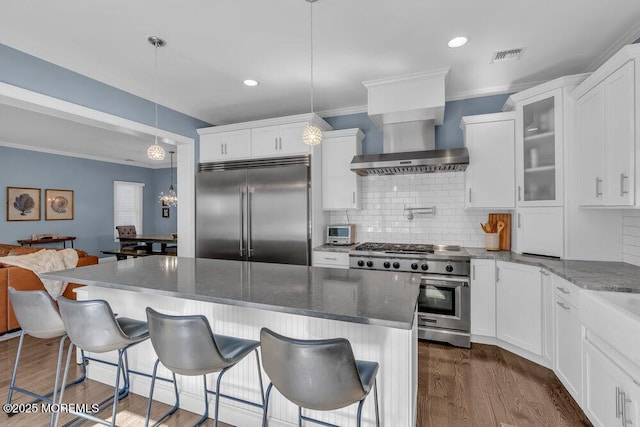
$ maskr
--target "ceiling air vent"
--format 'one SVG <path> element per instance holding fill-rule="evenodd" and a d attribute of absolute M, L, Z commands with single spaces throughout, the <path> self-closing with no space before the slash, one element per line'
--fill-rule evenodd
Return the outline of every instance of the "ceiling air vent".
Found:
<path fill-rule="evenodd" d="M 523 54 L 524 48 L 513 48 L 515 49 L 510 49 L 494 52 L 491 59 L 490 63 L 496 63 L 517 60 L 519 60 Z"/>

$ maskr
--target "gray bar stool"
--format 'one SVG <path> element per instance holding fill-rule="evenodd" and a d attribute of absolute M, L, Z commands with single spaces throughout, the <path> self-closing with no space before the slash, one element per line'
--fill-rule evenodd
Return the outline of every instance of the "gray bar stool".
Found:
<path fill-rule="evenodd" d="M 263 327 L 260 334 L 263 363 L 264 368 L 271 381 L 267 389 L 263 426 L 267 425 L 268 406 L 271 389 L 274 385 L 282 395 L 298 406 L 299 427 L 303 420 L 329 426 L 334 426 L 302 415 L 302 408 L 323 411 L 339 409 L 358 402 L 357 425 L 361 426 L 361 413 L 363 404 L 370 391 L 374 388 L 376 425 L 380 426 L 376 378 L 379 363 L 355 360 L 349 341 L 343 338 L 320 340 L 302 340 L 285 337 Z"/>
<path fill-rule="evenodd" d="M 215 409 L 215 426 L 218 426 L 219 397 L 223 397 L 257 407 L 264 408 L 264 394 L 258 349 L 260 342 L 214 334 L 206 317 L 201 315 L 173 316 L 160 313 L 147 306 L 147 318 L 151 342 L 158 357 L 154 366 L 146 417 L 145 426 L 149 424 L 156 375 L 159 361 L 172 372 L 176 404 L 153 425 L 158 425 L 179 408 L 179 398 L 175 374 L 190 376 L 203 376 L 204 384 L 204 400 L 205 408 L 203 416 L 194 425 L 200 425 L 208 419 L 208 393 L 216 394 Z M 220 385 L 223 375 L 253 351 L 255 352 L 262 403 L 255 403 L 220 393 Z M 207 389 L 206 374 L 219 372 L 215 392 Z"/>
<path fill-rule="evenodd" d="M 104 409 L 106 402 L 113 405 L 111 422 L 98 418 L 86 413 L 69 411 L 74 415 L 102 424 L 115 427 L 116 423 L 117 405 L 118 400 L 128 395 L 130 386 L 128 365 L 126 350 L 132 346 L 146 340 L 149 336 L 147 322 L 123 317 L 116 318 L 107 302 L 103 300 L 75 301 L 60 296 L 58 300 L 61 317 L 71 342 L 70 348 L 75 346 L 85 351 L 100 353 L 118 350 L 118 360 L 114 390 L 114 396 L 100 403 L 100 408 Z M 63 380 L 63 384 L 66 381 L 70 361 L 71 351 L 68 351 Z M 63 402 L 65 387 L 63 386 L 60 393 L 59 403 Z M 120 373 L 122 373 L 124 384 L 123 388 L 119 389 Z M 56 414 L 54 426 L 58 424 L 59 414 Z"/>
<path fill-rule="evenodd" d="M 56 403 L 56 395 L 59 390 L 58 385 L 61 362 L 64 349 L 64 343 L 67 338 L 64 326 L 54 302 L 46 291 L 18 291 L 9 286 L 8 292 L 16 317 L 22 329 L 20 337 L 10 385 L 8 391 L 7 404 L 11 404 L 14 391 L 26 394 L 37 399 L 32 403 L 44 400 L 50 403 Z M 19 387 L 15 385 L 22 348 L 25 334 L 41 339 L 60 337 L 54 387 L 52 392 L 45 395 L 41 395 Z M 82 365 L 83 371 L 80 377 L 65 386 L 70 386 L 82 382 L 86 377 L 86 367 L 83 353 L 82 356 L 83 361 Z"/>

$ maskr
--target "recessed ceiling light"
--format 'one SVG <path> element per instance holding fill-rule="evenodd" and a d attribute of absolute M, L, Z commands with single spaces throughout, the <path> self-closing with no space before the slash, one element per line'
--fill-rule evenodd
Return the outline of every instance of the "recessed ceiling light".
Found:
<path fill-rule="evenodd" d="M 468 42 L 468 38 L 463 36 L 453 37 L 448 43 L 448 46 L 452 48 L 457 48 L 463 46 Z"/>
<path fill-rule="evenodd" d="M 258 85 L 258 81 L 252 79 L 248 79 L 243 81 L 244 85 L 251 87 L 254 87 Z"/>

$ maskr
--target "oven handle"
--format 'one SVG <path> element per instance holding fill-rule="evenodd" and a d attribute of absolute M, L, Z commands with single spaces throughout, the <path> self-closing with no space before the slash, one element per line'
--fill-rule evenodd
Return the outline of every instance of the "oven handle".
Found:
<path fill-rule="evenodd" d="M 459 286 L 462 282 L 462 284 L 466 283 L 468 284 L 470 280 L 469 277 L 458 277 L 446 276 L 446 277 L 434 275 L 428 276 L 423 275 L 421 278 L 420 284 L 426 284 L 447 286 L 449 283 L 452 286 Z"/>

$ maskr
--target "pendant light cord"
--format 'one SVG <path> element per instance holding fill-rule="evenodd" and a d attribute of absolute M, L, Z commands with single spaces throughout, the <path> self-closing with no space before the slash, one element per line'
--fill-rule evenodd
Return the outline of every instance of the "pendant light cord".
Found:
<path fill-rule="evenodd" d="M 312 0 L 308 3 L 310 3 L 310 78 L 311 94 L 310 109 L 313 116 L 314 109 L 314 88 L 313 55 L 313 2 L 316 0 Z"/>
<path fill-rule="evenodd" d="M 158 144 L 158 41 L 154 42 L 155 47 L 154 70 L 154 89 L 155 95 L 154 93 L 155 103 L 155 143 Z"/>

